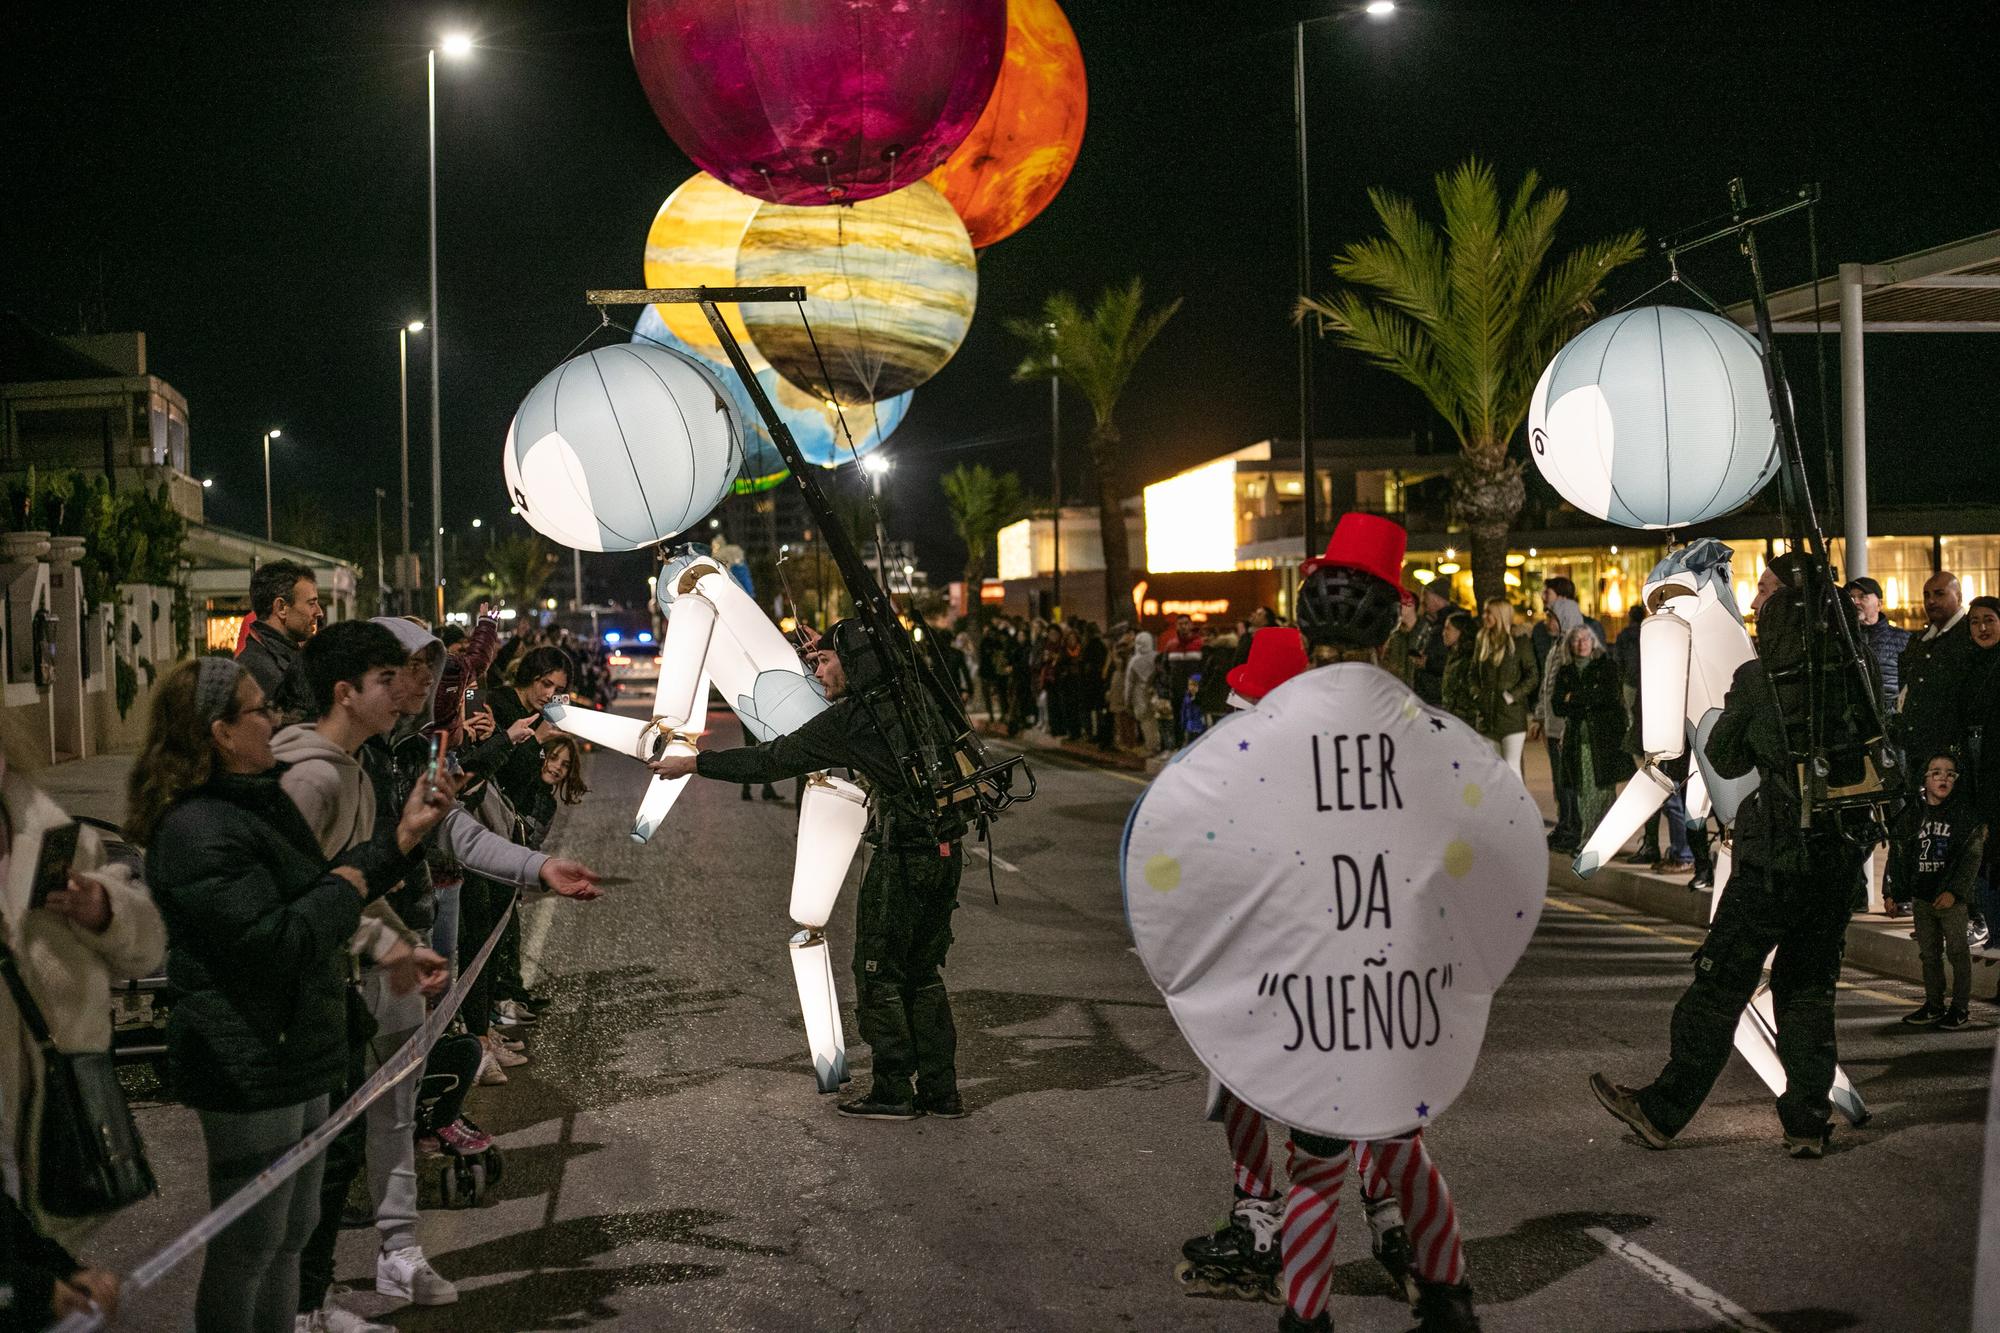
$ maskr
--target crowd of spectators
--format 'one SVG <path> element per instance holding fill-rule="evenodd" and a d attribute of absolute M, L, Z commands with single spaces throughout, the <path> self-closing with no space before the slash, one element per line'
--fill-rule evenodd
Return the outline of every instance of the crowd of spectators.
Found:
<path fill-rule="evenodd" d="M 586 791 L 582 751 L 540 717 L 556 694 L 610 698 L 602 652 L 523 622 L 508 636 L 483 607 L 468 630 L 394 616 L 325 625 L 311 569 L 276 560 L 257 569 L 250 590 L 255 615 L 236 656 L 204 656 L 170 670 L 154 693 L 146 738 L 131 772 L 123 843 L 83 826 L 68 883 L 41 908 L 7 896 L 3 942 L 63 1050 L 109 1049 L 112 983 L 165 970 L 167 1073 L 171 1094 L 196 1114 L 214 1208 L 295 1147 L 408 1042 L 506 917 L 496 945 L 425 1067 L 414 1070 L 207 1245 L 196 1297 L 195 1329 L 361 1333 L 386 1329 L 348 1308 L 331 1279 L 345 1200 L 366 1173 L 366 1216 L 377 1236 L 374 1290 L 413 1305 L 449 1304 L 458 1292 L 425 1256 L 416 1180 L 420 1153 L 480 1155 L 493 1143 L 466 1111 L 473 1086 L 506 1083 L 545 1002 L 522 983 L 516 893 L 596 898 L 595 875 L 579 862 L 540 851 L 559 808 Z M 39 1057 L 12 1002 L 0 999 L 0 1329 L 38 1328 L 58 1315 L 117 1306 L 117 1278 L 78 1260 L 91 1227 L 43 1208 L 33 1154 L 12 1151 L 41 1109 Z M 48 797 L 0 766 L 0 882 L 13 886 L 12 859 L 38 855 L 42 834 L 69 821 Z"/>

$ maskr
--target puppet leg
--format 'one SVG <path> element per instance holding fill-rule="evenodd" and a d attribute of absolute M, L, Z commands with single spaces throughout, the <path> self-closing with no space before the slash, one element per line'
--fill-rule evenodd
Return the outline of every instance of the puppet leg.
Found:
<path fill-rule="evenodd" d="M 801 800 L 790 914 L 796 923 L 816 931 L 826 924 L 866 826 L 867 812 L 864 793 L 850 782 L 821 773 L 809 777 Z"/>
<path fill-rule="evenodd" d="M 788 947 L 804 1018 L 817 1087 L 822 1094 L 835 1092 L 846 1079 L 844 1037 L 827 941 L 817 930 L 806 930 L 793 935 Z"/>
<path fill-rule="evenodd" d="M 1573 869 L 1579 877 L 1588 878 L 1624 844 L 1665 802 L 1672 790 L 1672 783 L 1653 769 L 1648 767 L 1636 772 L 1573 860 Z"/>
<path fill-rule="evenodd" d="M 1381 1156 L 1384 1171 L 1393 1182 L 1407 1218 L 1413 1250 L 1412 1265 L 1417 1276 L 1425 1282 L 1456 1286 L 1466 1280 L 1466 1266 L 1459 1224 L 1450 1192 L 1426 1147 L 1420 1130 L 1403 1137 L 1375 1141 L 1370 1147 Z"/>
<path fill-rule="evenodd" d="M 1734 1038 L 1735 1047 L 1775 1095 L 1782 1095 L 1789 1084 L 1776 1050 L 1777 1038 L 1773 1001 L 1768 981 L 1759 986 L 1739 1019 Z M 1841 1067 L 1836 1066 L 1833 1085 L 1828 1094 L 1835 1108 L 1855 1127 L 1865 1123 L 1872 1113 Z"/>

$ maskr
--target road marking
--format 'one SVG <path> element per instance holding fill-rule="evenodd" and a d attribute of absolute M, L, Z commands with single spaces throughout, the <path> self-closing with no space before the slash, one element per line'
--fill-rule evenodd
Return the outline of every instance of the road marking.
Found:
<path fill-rule="evenodd" d="M 1708 1315 L 1723 1328 L 1743 1333 L 1777 1333 L 1773 1327 L 1645 1248 L 1605 1228 L 1592 1226 L 1584 1232 L 1599 1243 L 1609 1252 L 1623 1259 L 1639 1271 Z"/>
<path fill-rule="evenodd" d="M 1597 920 L 1626 930 L 1653 935 L 1676 943 L 1698 947 L 1704 940 L 1674 933 L 1611 914 L 1597 911 L 1551 896 L 1545 896 L 1546 905 L 1563 911 Z M 1909 997 L 1842 980 L 1837 982 L 1837 988 L 1882 1001 L 1898 1005 L 1907 1004 Z"/>
<path fill-rule="evenodd" d="M 1003 870 L 1013 873 L 1019 873 L 1019 868 L 1010 862 L 994 854 L 982 847 L 975 845 L 966 849 L 969 853 L 987 859 L 994 865 Z"/>

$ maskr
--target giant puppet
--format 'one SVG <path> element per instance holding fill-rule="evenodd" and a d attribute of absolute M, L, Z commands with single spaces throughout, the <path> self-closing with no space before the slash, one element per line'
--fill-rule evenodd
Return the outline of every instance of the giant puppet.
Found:
<path fill-rule="evenodd" d="M 1529 414 L 1530 452 L 1545 479 L 1575 506 L 1605 520 L 1637 528 L 1671 530 L 1721 515 L 1742 505 L 1775 477 L 1783 463 L 1758 342 L 1720 315 L 1668 305 L 1624 310 L 1585 329 L 1552 359 L 1536 388 Z M 1671 551 L 1650 573 L 1642 594 L 1648 617 L 1639 625 L 1641 765 L 1579 852 L 1573 869 L 1587 879 L 1658 811 L 1677 785 L 1685 782 L 1688 819 L 1705 819 L 1711 808 L 1726 827 L 1758 779 L 1754 772 L 1732 781 L 1719 778 L 1707 762 L 1705 744 L 1738 667 L 1756 655 L 1732 590 L 1731 549 L 1716 539 L 1702 539 Z M 1776 1095 L 1787 1083 L 1777 1052 L 1773 1003 L 1767 978 L 1739 1019 L 1735 1047 Z M 1843 1071 L 1837 1071 L 1831 1099 L 1852 1124 L 1867 1119 L 1867 1107 Z M 1710 917 L 1727 889 L 1727 852 L 1719 857 Z"/>

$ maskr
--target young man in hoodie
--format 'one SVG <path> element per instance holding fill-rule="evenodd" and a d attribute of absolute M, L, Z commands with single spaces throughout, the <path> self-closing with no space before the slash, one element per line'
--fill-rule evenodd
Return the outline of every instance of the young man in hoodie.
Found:
<path fill-rule="evenodd" d="M 316 721 L 290 726 L 273 738 L 272 752 L 286 768 L 279 781 L 330 859 L 373 839 L 385 792 L 360 761 L 362 746 L 390 731 L 400 718 L 397 682 L 407 656 L 400 642 L 386 628 L 365 622 L 342 622 L 319 633 L 300 654 L 300 664 L 318 713 Z M 416 1198 L 412 1139 L 402 1134 L 412 1159 L 406 1175 L 396 1172 L 402 1156 L 388 1141 L 396 1132 L 402 1101 L 414 1102 L 416 1079 L 411 1077 L 375 1103 L 329 1149 L 321 1190 L 321 1216 L 301 1258 L 300 1322 L 306 1329 L 358 1333 L 377 1328 L 327 1301 L 333 1247 L 347 1190 L 365 1158 L 372 1167 L 370 1182 L 383 1239 L 377 1286 L 392 1269 L 398 1293 L 428 1305 L 455 1301 L 456 1289 L 430 1268 L 415 1240 Z M 361 960 L 359 998 L 376 1033 L 350 1051 L 349 1093 L 424 1020 L 423 993 L 439 992 L 449 980 L 449 964 L 401 919 L 387 896 L 368 905 L 351 947 Z"/>

